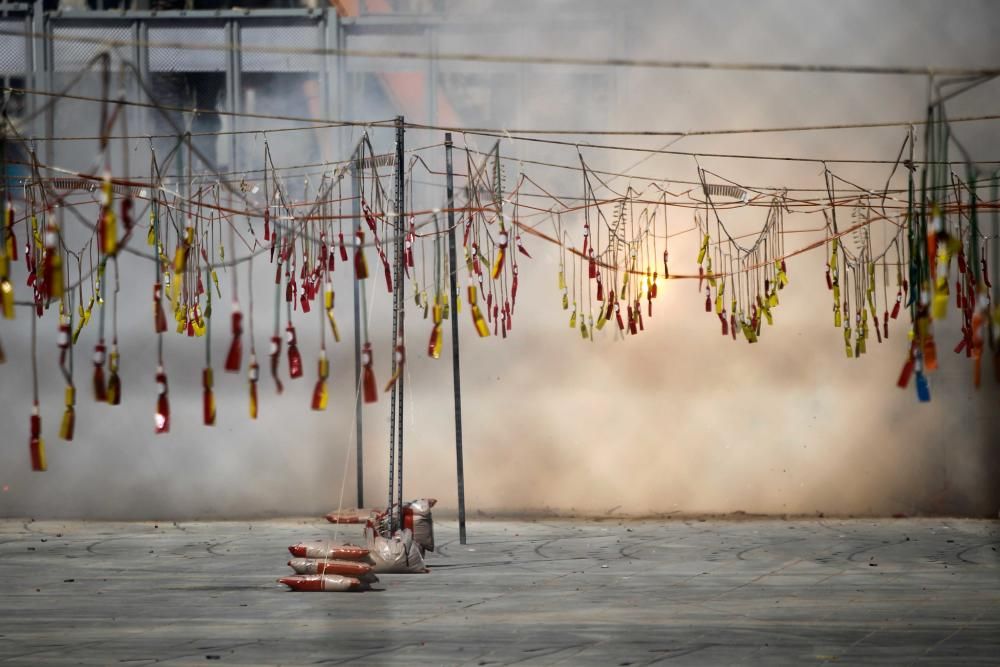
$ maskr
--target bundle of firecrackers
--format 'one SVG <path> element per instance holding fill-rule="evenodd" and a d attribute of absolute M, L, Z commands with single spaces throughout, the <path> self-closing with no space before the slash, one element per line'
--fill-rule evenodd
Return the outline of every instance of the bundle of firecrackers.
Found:
<path fill-rule="evenodd" d="M 952 299 L 962 318 L 961 337 L 953 350 L 973 360 L 975 386 L 980 385 L 983 342 L 1000 340 L 1000 306 L 992 304 L 990 274 L 984 245 L 962 225 L 958 215 L 947 216 L 941 206 L 930 201 L 906 218 L 911 238 L 907 254 L 908 266 L 898 268 L 894 302 L 878 304 L 876 261 L 852 266 L 854 285 L 848 286 L 847 259 L 839 236 L 829 239 L 826 281 L 833 298 L 833 324 L 842 330 L 846 357 L 864 356 L 873 334 L 878 343 L 889 338 L 889 322 L 909 310 L 911 322 L 907 355 L 897 383 L 906 388 L 914 378 L 919 400 L 931 399 L 927 374 L 938 367 L 934 322 L 944 319 Z M 446 285 L 450 267 L 439 250 L 432 284 L 419 284 L 413 250 L 418 241 L 413 217 L 390 224 L 395 216 L 361 198 L 362 225 L 355 234 L 334 233 L 327 221 L 296 220 L 289 210 L 276 221 L 278 206 L 268 200 L 262 208 L 266 254 L 274 265 L 278 300 L 268 362 L 277 392 L 282 392 L 281 366 L 293 381 L 306 375 L 293 317 L 309 315 L 314 307 L 335 342 L 340 340 L 332 278 L 339 259 L 359 281 L 369 278 L 365 239 L 370 238 L 383 270 L 388 293 L 410 281 L 414 303 L 431 325 L 425 350 L 432 359 L 441 355 L 444 321 L 462 309 L 462 298 L 451 303 Z M 116 210 L 111 178 L 105 174 L 96 225 L 98 260 L 90 298 L 84 303 L 83 286 L 69 275 L 59 220 L 52 210 L 29 209 L 19 220 L 12 201 L 7 198 L 0 242 L 0 312 L 6 320 L 15 318 L 15 287 L 10 268 L 23 257 L 34 314 L 39 319 L 50 305 L 58 304 L 59 365 L 66 379 L 60 437 L 74 438 L 77 392 L 71 373 L 71 354 L 95 307 L 103 310 L 107 268 L 134 231 L 131 195 L 121 197 Z M 621 336 L 639 334 L 658 294 L 659 267 L 644 266 L 640 258 L 657 257 L 640 239 L 598 248 L 585 221 L 581 251 L 572 250 L 575 280 L 571 310 L 564 252 L 561 256 L 557 282 L 562 310 L 569 311 L 569 325 L 588 341 L 611 320 Z M 169 247 L 155 206 L 151 207 L 148 240 L 156 259 L 156 280 L 152 287 L 152 333 L 166 335 L 171 313 L 176 334 L 210 340 L 213 295 L 222 298 L 216 266 L 226 266 L 223 246 L 209 247 L 210 225 L 203 216 L 188 217 Z M 520 221 L 504 218 L 504 204 L 496 192 L 496 207 L 472 207 L 457 220 L 467 278 L 464 293 L 473 329 L 478 337 L 505 336 L 512 331 L 519 284 L 519 258 L 531 258 L 522 238 Z M 760 254 L 740 260 L 764 278 L 749 297 L 739 293 L 736 271 L 719 269 L 721 239 L 713 239 L 704 220 L 697 256 L 699 293 L 705 293 L 705 311 L 718 319 L 721 335 L 756 343 L 773 320 L 780 292 L 789 282 L 785 257 Z M 250 333 L 244 328 L 244 313 L 234 296 L 230 317 L 231 337 L 223 367 L 227 373 L 247 373 L 250 418 L 258 418 L 260 369 Z M 119 406 L 124 400 L 117 333 L 108 345 L 102 330 L 93 352 L 93 397 L 97 401 Z M 172 424 L 167 366 L 158 358 L 153 377 L 158 391 L 153 409 L 155 433 L 168 433 Z M 324 343 L 319 351 L 310 407 L 319 411 L 328 408 L 330 364 Z M 373 347 L 366 332 L 362 347 L 362 397 L 367 404 L 379 400 Z M 35 471 L 47 468 L 38 402 L 34 401 L 30 421 L 30 458 Z M 208 364 L 202 371 L 203 424 L 214 425 L 217 418 L 214 369 Z M 404 275 L 394 276 L 382 239 L 389 233 L 405 234 Z M 396 371 L 382 390 L 388 392 L 403 373 L 406 352 L 402 336 L 392 343 Z M 662 250 L 663 278 L 671 279 L 668 250 Z M 244 367 L 244 338 L 249 334 L 250 354 Z M 596 311 L 583 307 L 584 296 L 596 302 Z M 583 287 L 577 303 L 576 284 Z"/>
<path fill-rule="evenodd" d="M 107 269 L 133 231 L 131 197 L 115 201 L 110 175 L 106 175 L 100 187 L 100 204 L 94 228 L 98 261 L 90 285 L 92 296 L 84 303 L 84 278 L 78 280 L 69 269 L 59 217 L 50 209 L 18 219 L 13 202 L 7 202 L 0 246 L 0 311 L 5 319 L 15 319 L 15 288 L 10 269 L 20 256 L 17 234 L 19 222 L 31 226 L 23 247 L 27 280 L 38 319 L 54 303 L 58 309 L 57 357 L 66 382 L 60 437 L 68 441 L 74 439 L 77 390 L 72 378 L 72 356 L 82 331 L 89 326 L 95 306 L 100 312 L 103 327 L 92 353 L 92 388 L 94 400 L 114 406 L 126 399 L 120 375 L 121 357 L 116 333 L 109 346 L 103 331 L 104 290 Z M 326 331 L 339 343 L 341 336 L 334 309 L 335 299 L 332 278 L 337 262 L 350 267 L 349 255 L 353 252 L 354 277 L 360 281 L 368 278 L 364 231 L 359 231 L 352 242 L 322 226 L 296 234 L 294 217 L 287 216 L 274 226 L 271 204 L 262 210 L 271 259 L 276 268 L 275 287 L 282 294 L 276 318 L 287 309 L 288 318 L 280 333 L 271 338 L 270 367 L 278 393 L 283 392 L 282 366 L 293 381 L 306 375 L 292 313 L 308 314 L 318 307 Z M 167 226 L 157 211 L 167 204 L 158 201 L 160 207 L 151 205 L 147 241 L 155 256 L 156 280 L 152 286 L 152 332 L 159 337 L 171 332 L 210 343 L 213 297 L 222 298 L 216 266 L 225 265 L 221 243 L 214 263 L 203 216 L 187 216 L 178 236 L 167 242 Z M 250 333 L 250 356 L 244 367 L 244 314 L 235 298 L 230 315 L 231 338 L 222 368 L 229 373 L 247 372 L 250 417 L 255 420 L 259 413 L 258 385 L 260 370 Z M 442 322 L 450 316 L 449 299 L 440 280 L 431 307 L 424 291 L 417 291 L 417 305 L 425 305 L 424 318 L 433 318 L 427 355 L 439 359 L 443 340 Z M 170 383 L 166 364 L 158 357 L 153 378 L 157 391 L 152 411 L 154 434 L 170 433 L 172 421 Z M 379 221 L 389 218 L 362 201 L 363 216 L 384 270 L 385 286 L 390 293 L 395 287 L 390 262 L 382 246 Z M 321 411 L 328 409 L 330 365 L 324 342 L 316 360 L 316 375 L 310 402 L 311 409 Z M 380 389 L 376 379 L 374 349 L 365 332 L 362 356 L 363 399 L 367 403 L 377 403 Z M 31 415 L 30 446 L 32 468 L 41 471 L 47 468 L 39 404 L 34 402 Z M 203 423 L 210 426 L 216 424 L 215 370 L 209 365 L 202 369 Z M 406 352 L 402 337 L 393 342 L 395 372 L 381 390 L 389 392 L 405 371 Z M 405 266 L 408 277 L 415 267 L 412 248 L 415 236 L 411 217 Z M 476 334 L 489 334 L 476 307 Z"/>

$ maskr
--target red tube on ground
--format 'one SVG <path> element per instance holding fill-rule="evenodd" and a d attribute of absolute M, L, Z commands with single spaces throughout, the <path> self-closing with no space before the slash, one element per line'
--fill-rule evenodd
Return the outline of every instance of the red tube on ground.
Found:
<path fill-rule="evenodd" d="M 278 579 L 278 582 L 287 585 L 294 591 L 307 592 L 345 592 L 355 590 L 363 590 L 364 586 L 358 579 L 336 575 L 291 575 Z"/>
<path fill-rule="evenodd" d="M 299 558 L 334 559 L 359 560 L 367 556 L 369 552 L 367 548 L 351 545 L 322 544 L 308 545 L 302 543 L 287 547 L 292 556 Z"/>
<path fill-rule="evenodd" d="M 295 558 L 288 561 L 288 565 L 298 574 L 311 575 L 317 574 L 338 575 L 359 578 L 371 573 L 373 568 L 371 564 L 361 561 L 318 559 Z"/>

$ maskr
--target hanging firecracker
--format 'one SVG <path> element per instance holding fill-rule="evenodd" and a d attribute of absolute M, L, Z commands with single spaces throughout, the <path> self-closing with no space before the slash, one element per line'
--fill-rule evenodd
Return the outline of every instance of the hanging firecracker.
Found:
<path fill-rule="evenodd" d="M 43 263 L 43 278 L 42 295 L 46 301 L 57 300 L 62 298 L 64 291 L 63 264 L 59 243 L 59 231 L 49 214 L 45 232 Z"/>
<path fill-rule="evenodd" d="M 255 354 L 251 353 L 248 369 L 249 410 L 249 415 L 251 419 L 257 419 L 258 413 L 258 397 L 257 384 L 259 377 L 259 367 L 257 363 Z"/>
<path fill-rule="evenodd" d="M 67 441 L 72 441 L 75 433 L 75 387 L 69 384 L 65 389 L 65 406 L 60 428 L 60 438 Z"/>
<path fill-rule="evenodd" d="M 204 425 L 211 426 L 215 424 L 216 420 L 216 406 L 213 387 L 214 381 L 213 370 L 210 368 L 205 368 L 202 373 L 203 395 L 203 421 Z"/>
<path fill-rule="evenodd" d="M 239 372 L 241 366 L 242 354 L 242 339 L 243 329 L 242 324 L 243 316 L 239 309 L 238 304 L 234 303 L 231 319 L 232 340 L 227 354 L 224 369 L 228 372 Z"/>
<path fill-rule="evenodd" d="M 283 385 L 278 375 L 278 371 L 280 362 L 280 357 L 282 341 L 280 336 L 276 335 L 271 337 L 271 344 L 269 353 L 271 374 L 276 386 L 277 391 L 280 395 L 283 391 Z"/>
<path fill-rule="evenodd" d="M 331 332 L 335 342 L 340 342 L 340 332 L 334 314 L 334 293 L 332 289 L 328 288 L 325 293 L 324 302 L 327 317 L 331 330 Z"/>
<path fill-rule="evenodd" d="M 92 359 L 94 368 L 92 386 L 95 400 L 103 403 L 108 401 L 107 387 L 105 379 L 104 369 L 104 365 L 106 361 L 106 348 L 103 338 L 98 341 L 95 347 Z"/>
<path fill-rule="evenodd" d="M 168 390 L 167 377 L 161 364 L 157 369 L 155 380 L 157 387 L 157 397 L 155 417 L 154 422 L 156 434 L 161 434 L 168 433 L 170 429 L 170 409 L 168 395 Z"/>
<path fill-rule="evenodd" d="M 477 332 L 480 337 L 485 337 L 489 336 L 489 329 L 480 311 L 477 299 L 477 290 L 475 285 L 468 285 L 468 300 L 474 325 Z"/>
<path fill-rule="evenodd" d="M 363 397 L 365 403 L 373 403 L 378 401 L 378 395 L 376 381 L 373 366 L 373 356 L 371 343 L 366 341 L 363 346 L 361 358 L 363 369 Z"/>
<path fill-rule="evenodd" d="M 385 386 L 384 391 L 388 392 L 404 373 L 404 368 L 406 359 L 402 333 L 401 332 L 394 349 L 394 355 L 395 371 Z"/>
<path fill-rule="evenodd" d="M 329 364 L 325 350 L 321 350 L 318 362 L 318 378 L 312 396 L 311 408 L 315 411 L 322 411 L 326 409 L 328 401 L 327 379 L 329 374 Z"/>
<path fill-rule="evenodd" d="M 119 375 L 119 355 L 117 343 L 117 339 L 112 341 L 111 350 L 109 356 L 109 374 L 107 386 L 107 402 L 111 405 L 120 405 L 122 397 L 122 387 Z"/>
<path fill-rule="evenodd" d="M 29 447 L 32 471 L 47 471 L 47 461 L 44 442 L 41 433 L 42 425 L 38 401 L 34 402 L 30 419 L 30 434 Z"/>
<path fill-rule="evenodd" d="M 110 173 L 105 172 L 102 180 L 98 229 L 99 242 L 102 252 L 106 255 L 112 256 L 116 254 L 118 249 L 118 236 L 117 223 L 112 200 L 112 185 Z"/>
<path fill-rule="evenodd" d="M 298 349 L 295 327 L 288 323 L 286 330 L 288 349 L 287 353 L 289 369 L 289 375 L 291 379 L 296 379 L 302 376 L 303 371 L 301 354 Z"/>

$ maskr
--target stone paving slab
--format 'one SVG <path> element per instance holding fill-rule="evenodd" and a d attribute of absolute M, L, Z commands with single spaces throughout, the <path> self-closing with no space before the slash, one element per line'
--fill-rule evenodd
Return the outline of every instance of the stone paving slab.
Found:
<path fill-rule="evenodd" d="M 0 665 L 282 665 L 331 664 L 522 665 L 779 664 L 1000 664 L 1000 522 L 927 519 L 590 521 L 586 520 L 477 521 L 468 525 L 469 545 L 458 545 L 455 522 L 437 522 L 438 552 L 429 556 L 432 574 L 383 576 L 377 590 L 364 593 L 291 593 L 274 581 L 289 571 L 287 546 L 299 541 L 332 537 L 335 528 L 318 519 L 244 522 L 119 523 L 0 520 Z M 360 543 L 360 527 L 340 526 L 339 535 Z"/>

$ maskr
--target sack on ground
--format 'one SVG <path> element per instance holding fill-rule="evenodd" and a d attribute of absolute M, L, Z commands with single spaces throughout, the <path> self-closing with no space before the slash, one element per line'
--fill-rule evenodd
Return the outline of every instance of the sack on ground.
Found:
<path fill-rule="evenodd" d="M 295 558 L 288 561 L 288 565 L 298 574 L 333 574 L 354 577 L 361 577 L 372 572 L 373 566 L 369 563 L 359 560 L 338 560 Z"/>
<path fill-rule="evenodd" d="M 412 527 L 414 540 L 420 548 L 422 553 L 426 551 L 434 551 L 434 543 L 433 520 L 431 509 L 436 503 L 436 499 L 420 499 L 409 503 L 409 509 L 412 513 Z"/>
<path fill-rule="evenodd" d="M 415 542 L 411 530 L 405 529 L 388 538 L 378 534 L 370 528 L 365 529 L 368 547 L 368 559 L 373 565 L 373 571 L 378 574 L 403 573 L 423 573 L 428 572 L 419 548 Z"/>
<path fill-rule="evenodd" d="M 287 585 L 294 591 L 309 592 L 341 592 L 367 590 L 368 584 L 356 578 L 337 575 L 291 575 L 278 579 L 278 582 Z"/>
<path fill-rule="evenodd" d="M 325 541 L 318 541 L 313 544 L 300 543 L 288 547 L 289 552 L 296 558 L 349 560 L 361 560 L 368 554 L 368 550 L 363 547 L 348 544 L 342 545 L 332 544 Z"/>
<path fill-rule="evenodd" d="M 336 524 L 361 524 L 366 522 L 370 515 L 370 511 L 357 509 L 349 509 L 336 512 L 331 512 L 325 515 L 328 522 Z"/>

